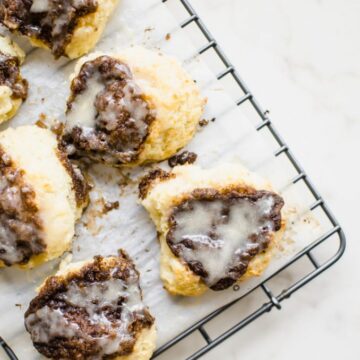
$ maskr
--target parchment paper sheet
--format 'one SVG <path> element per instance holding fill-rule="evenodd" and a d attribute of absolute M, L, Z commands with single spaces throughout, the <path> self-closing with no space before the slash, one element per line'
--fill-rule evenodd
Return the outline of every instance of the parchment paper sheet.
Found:
<path fill-rule="evenodd" d="M 111 20 L 101 41 L 95 50 L 110 52 L 136 43 L 151 48 L 158 48 L 179 58 L 209 99 L 204 119 L 217 119 L 200 130 L 187 149 L 198 153 L 197 164 L 205 167 L 227 162 L 239 162 L 269 179 L 285 198 L 288 226 L 283 243 L 263 276 L 241 284 L 238 292 L 231 289 L 221 292 L 207 292 L 204 296 L 192 299 L 169 296 L 163 289 L 159 276 L 159 248 L 154 227 L 147 215 L 137 201 L 137 179 L 146 169 L 142 168 L 131 171 L 111 169 L 101 165 L 95 165 L 90 170 L 90 175 L 95 184 L 91 197 L 92 202 L 77 228 L 73 251 L 73 262 L 100 254 L 115 254 L 118 248 L 124 248 L 133 258 L 141 274 L 141 282 L 147 304 L 156 318 L 158 330 L 158 346 L 162 345 L 201 318 L 219 307 L 244 294 L 277 269 L 298 251 L 321 235 L 323 230 L 319 219 L 315 219 L 307 210 L 311 200 L 301 187 L 289 185 L 294 173 L 290 171 L 289 164 L 283 156 L 275 157 L 273 144 L 265 136 L 265 131 L 257 132 L 248 105 L 243 105 L 238 108 L 222 84 L 218 81 L 207 63 L 195 56 L 196 50 L 185 31 L 178 27 L 178 21 L 161 0 L 122 0 Z M 75 64 L 64 59 L 54 61 L 47 51 L 32 48 L 21 38 L 20 43 L 29 53 L 22 72 L 30 83 L 30 95 L 17 116 L 4 127 L 35 123 L 41 114 L 46 114 L 47 120 L 62 119 L 69 87 L 68 78 Z M 60 259 L 27 272 L 15 269 L 0 269 L 0 333 L 15 351 L 21 360 L 32 360 L 42 358 L 34 349 L 23 325 L 23 315 L 37 287 L 45 277 L 56 272 Z M 104 200 L 119 201 L 121 207 L 101 216 L 101 208 Z"/>

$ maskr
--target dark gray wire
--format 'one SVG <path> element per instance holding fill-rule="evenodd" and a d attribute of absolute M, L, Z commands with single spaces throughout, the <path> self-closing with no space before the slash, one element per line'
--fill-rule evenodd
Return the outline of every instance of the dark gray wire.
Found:
<path fill-rule="evenodd" d="M 14 360 L 18 360 L 17 356 L 15 354 L 12 350 L 7 344 L 1 336 L 0 338 L 0 343 L 1 347 L 2 347 L 7 355 L 8 355 L 9 359 Z"/>

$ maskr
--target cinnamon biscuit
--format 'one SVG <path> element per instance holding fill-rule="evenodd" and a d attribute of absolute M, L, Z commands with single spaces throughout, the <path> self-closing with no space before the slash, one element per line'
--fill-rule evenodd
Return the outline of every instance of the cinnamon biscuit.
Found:
<path fill-rule="evenodd" d="M 82 56 L 91 50 L 97 43 L 105 27 L 107 22 L 117 3 L 117 0 L 6 0 L 2 0 L 0 4 L 0 22 L 10 30 L 19 33 L 28 37 L 34 46 L 50 49 L 55 57 L 66 56 L 72 59 Z"/>
<path fill-rule="evenodd" d="M 154 350 L 156 334 L 154 319 L 142 301 L 142 294 L 139 284 L 139 274 L 131 260 L 122 250 L 118 256 L 103 257 L 97 256 L 93 260 L 70 265 L 59 271 L 56 276 L 49 277 L 40 287 L 38 295 L 32 300 L 28 309 L 25 314 L 25 327 L 30 334 L 35 347 L 41 354 L 49 358 L 69 360 L 76 359 L 85 359 L 149 360 Z"/>
<path fill-rule="evenodd" d="M 160 53 L 135 46 L 113 55 L 95 54 L 80 60 L 71 79 L 71 94 L 68 100 L 67 111 L 67 119 L 63 139 L 63 143 L 72 157 L 84 157 L 115 166 L 125 165 L 130 166 L 163 160 L 171 156 L 190 141 L 195 132 L 206 101 L 201 97 L 197 86 L 176 60 Z"/>
<path fill-rule="evenodd" d="M 22 78 L 20 71 L 20 66 L 23 62 L 25 58 L 24 52 L 13 42 L 10 39 L 0 35 L 0 123 L 4 122 L 12 118 L 16 114 L 22 103 L 22 102 L 26 100 L 28 91 L 28 84 L 26 80 Z"/>
<path fill-rule="evenodd" d="M 205 170 L 193 165 L 177 166 L 169 173 L 159 171 L 144 178 L 140 185 L 140 195 L 142 204 L 148 211 L 158 230 L 161 248 L 161 277 L 167 290 L 171 293 L 189 296 L 200 295 L 209 288 L 216 291 L 223 290 L 240 281 L 250 277 L 259 275 L 264 271 L 272 256 L 272 250 L 281 237 L 284 227 L 284 220 L 281 213 L 284 202 L 282 198 L 274 192 L 269 184 L 239 165 L 225 166 Z"/>
<path fill-rule="evenodd" d="M 48 130 L 42 129 L 36 126 L 23 126 L 15 129 L 10 128 L 0 133 L 0 266 L 7 266 L 18 265 L 29 268 L 55 258 L 59 256 L 70 247 L 74 234 L 75 223 L 87 202 L 88 187 L 79 169 L 70 163 L 65 154 L 60 151 L 55 136 Z"/>

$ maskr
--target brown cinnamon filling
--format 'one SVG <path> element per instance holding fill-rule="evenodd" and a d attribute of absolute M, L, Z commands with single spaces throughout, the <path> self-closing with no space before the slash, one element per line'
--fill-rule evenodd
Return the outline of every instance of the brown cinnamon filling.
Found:
<path fill-rule="evenodd" d="M 60 145 L 57 153 L 58 157 L 62 163 L 72 180 L 73 188 L 75 195 L 76 202 L 78 207 L 83 207 L 87 205 L 89 200 L 89 196 L 90 186 L 83 174 L 79 166 L 69 160 L 64 148 Z"/>
<path fill-rule="evenodd" d="M 0 22 L 12 31 L 17 31 L 24 35 L 42 40 L 52 51 L 55 57 L 59 57 L 64 54 L 66 46 L 70 43 L 74 29 L 77 25 L 80 18 L 96 11 L 98 4 L 97 0 L 2 0 L 0 3 Z"/>
<path fill-rule="evenodd" d="M 171 173 L 158 168 L 155 169 L 149 172 L 144 176 L 141 179 L 138 187 L 139 193 L 139 198 L 143 200 L 144 199 L 146 198 L 154 183 L 157 180 L 161 181 L 169 179 L 174 177 L 174 174 Z"/>
<path fill-rule="evenodd" d="M 179 165 L 192 164 L 197 160 L 197 154 L 193 152 L 186 151 L 182 151 L 184 152 L 175 155 L 169 158 L 168 161 L 169 166 L 172 168 Z"/>
<path fill-rule="evenodd" d="M 41 219 L 38 216 L 38 210 L 34 201 L 35 195 L 33 190 L 24 180 L 22 171 L 16 169 L 8 155 L 0 148 L 0 259 L 8 266 L 15 264 L 26 264 L 29 260 L 31 256 L 43 253 L 46 247 L 41 235 L 42 231 Z"/>
<path fill-rule="evenodd" d="M 118 257 L 107 258 L 95 257 L 93 262 L 84 266 L 78 273 L 70 273 L 67 277 L 55 276 L 48 279 L 37 297 L 32 300 L 28 309 L 25 314 L 25 321 L 26 329 L 30 333 L 35 346 L 40 353 L 47 357 L 58 359 L 113 359 L 119 356 L 130 354 L 133 350 L 137 337 L 142 330 L 151 327 L 154 322 L 153 318 L 146 307 L 142 303 L 142 296 L 139 284 L 139 275 L 132 262 L 124 252 L 120 251 Z"/>
<path fill-rule="evenodd" d="M 120 61 L 108 56 L 102 56 L 85 63 L 82 67 L 77 77 L 72 81 L 71 88 L 72 93 L 68 102 L 67 121 L 63 138 L 63 143 L 71 157 L 87 157 L 97 161 L 113 164 L 124 164 L 136 161 L 143 145 L 149 133 L 149 128 L 154 118 L 153 112 L 149 107 L 140 88 L 136 85 L 129 67 Z"/>
<path fill-rule="evenodd" d="M 257 191 L 250 189 L 229 189 L 223 192 L 212 189 L 198 189 L 174 208 L 169 220 L 169 231 L 166 237 L 167 242 L 172 252 L 186 263 L 195 274 L 199 275 L 212 290 L 223 290 L 234 284 L 246 272 L 250 262 L 255 256 L 267 249 L 274 233 L 281 228 L 281 209 L 284 204 L 283 199 L 277 194 L 267 191 Z"/>
<path fill-rule="evenodd" d="M 5 54 L 0 51 L 0 86 L 5 86 L 9 87 L 12 91 L 12 98 L 25 100 L 27 98 L 28 86 L 28 82 L 20 76 L 20 62 L 18 58 Z"/>

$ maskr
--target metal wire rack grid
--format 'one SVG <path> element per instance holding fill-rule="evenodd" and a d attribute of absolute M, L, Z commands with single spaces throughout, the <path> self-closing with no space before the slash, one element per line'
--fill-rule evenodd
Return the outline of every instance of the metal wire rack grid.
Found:
<path fill-rule="evenodd" d="M 281 303 L 302 287 L 314 279 L 338 261 L 345 251 L 346 241 L 344 233 L 340 225 L 293 154 L 271 122 L 268 112 L 263 110 L 255 98 L 206 26 L 188 0 L 177 0 L 187 13 L 187 18 L 179 25 L 183 29 L 195 23 L 206 40 L 206 44 L 199 49 L 196 54 L 201 55 L 213 49 L 225 68 L 215 77 L 220 80 L 230 75 L 244 94 L 236 102 L 236 106 L 249 102 L 259 117 L 259 122 L 256 127 L 256 131 L 268 130 L 276 142 L 279 148 L 274 152 L 275 157 L 284 154 L 295 170 L 297 174 L 292 180 L 293 185 L 302 181 L 315 199 L 314 203 L 310 206 L 310 210 L 321 209 L 333 227 L 297 254 L 289 261 L 254 288 L 244 295 L 208 315 L 156 350 L 153 356 L 153 360 L 178 343 L 196 332 L 200 333 L 207 344 L 185 359 L 194 360 L 198 359 L 264 314 L 270 311 L 275 307 L 280 310 L 282 307 Z M 269 300 L 256 310 L 213 339 L 204 326 L 257 289 L 261 289 Z M 313 266 L 312 270 L 275 296 L 268 283 L 274 278 L 283 271 L 287 269 L 304 257 L 308 258 Z M 316 248 L 335 236 L 338 243 L 337 251 L 321 265 L 313 253 Z M 0 345 L 11 360 L 18 360 L 15 353 L 0 336 Z M 159 0 L 164 4 L 170 0 Z"/>
<path fill-rule="evenodd" d="M 336 219 L 289 148 L 277 131 L 269 118 L 268 112 L 263 110 L 255 98 L 208 29 L 188 0 L 177 0 L 184 8 L 189 16 L 180 24 L 181 28 L 185 28 L 191 24 L 195 24 L 206 39 L 206 44 L 196 51 L 200 56 L 212 48 L 225 67 L 217 76 L 218 81 L 230 75 L 244 93 L 236 102 L 237 107 L 249 101 L 259 117 L 259 122 L 256 128 L 258 132 L 267 128 L 278 145 L 275 156 L 285 155 L 295 170 L 297 174 L 292 180 L 293 185 L 302 181 L 313 196 L 316 201 L 310 206 L 310 210 L 321 209 L 333 227 L 305 248 L 279 269 L 260 284 L 242 297 L 215 311 L 193 325 L 157 350 L 153 358 L 157 357 L 185 338 L 198 331 L 206 342 L 204 346 L 187 358 L 187 360 L 194 360 L 198 359 L 249 324 L 274 308 L 281 309 L 281 303 L 306 284 L 311 281 L 339 260 L 345 250 L 346 242 L 344 232 Z M 261 289 L 269 300 L 255 311 L 221 334 L 214 338 L 209 335 L 204 326 L 247 296 L 256 289 Z M 267 283 L 280 273 L 304 257 L 308 257 L 314 269 L 291 285 L 281 291 L 278 295 L 274 295 Z M 334 236 L 337 237 L 338 245 L 337 252 L 321 264 L 313 253 L 314 249 Z M 169 0 L 160 0 L 165 4 Z"/>

